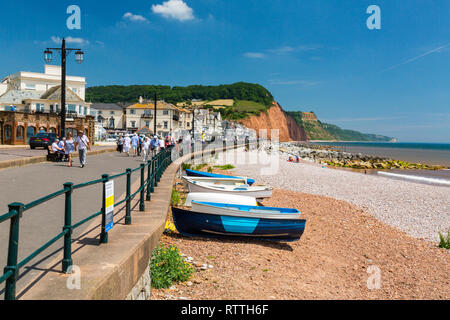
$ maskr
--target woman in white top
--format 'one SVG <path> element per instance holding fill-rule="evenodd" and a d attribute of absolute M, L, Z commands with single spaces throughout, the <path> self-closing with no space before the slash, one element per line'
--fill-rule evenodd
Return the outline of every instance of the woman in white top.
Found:
<path fill-rule="evenodd" d="M 129 136 L 130 135 L 126 135 L 124 139 L 123 146 L 123 152 L 128 154 L 129 157 L 129 153 L 131 146 L 131 140 Z"/>
<path fill-rule="evenodd" d="M 142 147 L 143 153 L 143 162 L 146 162 L 148 158 L 149 154 L 150 144 L 150 139 L 147 137 L 145 137 L 144 140 Z"/>

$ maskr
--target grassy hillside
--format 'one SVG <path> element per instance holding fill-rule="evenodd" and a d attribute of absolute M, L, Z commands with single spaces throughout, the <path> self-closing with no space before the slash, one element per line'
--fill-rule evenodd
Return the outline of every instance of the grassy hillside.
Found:
<path fill-rule="evenodd" d="M 224 118 L 230 120 L 239 120 L 247 118 L 253 115 L 258 115 L 262 112 L 266 111 L 270 106 L 267 106 L 261 103 L 245 100 L 235 100 L 233 106 L 222 109 L 221 112 Z"/>
<path fill-rule="evenodd" d="M 357 131 L 341 129 L 341 128 L 335 125 L 324 123 L 318 120 L 304 119 L 303 112 L 286 112 L 290 115 L 295 119 L 298 124 L 304 128 L 310 140 L 328 140 L 351 141 L 389 141 L 393 138 L 380 135 L 372 134 L 365 134 Z"/>
<path fill-rule="evenodd" d="M 175 104 L 179 102 L 189 101 L 194 99 L 199 100 L 211 101 L 219 99 L 233 99 L 239 104 L 240 100 L 250 101 L 253 103 L 265 106 L 270 106 L 273 100 L 271 93 L 261 85 L 242 82 L 227 85 L 210 86 L 196 85 L 184 87 L 178 87 L 147 85 L 113 86 L 100 86 L 87 88 L 86 93 L 86 101 L 98 103 L 136 102 L 141 96 L 152 100 L 156 91 L 159 99 L 163 99 L 168 102 Z M 246 106 L 251 104 L 243 104 Z"/>

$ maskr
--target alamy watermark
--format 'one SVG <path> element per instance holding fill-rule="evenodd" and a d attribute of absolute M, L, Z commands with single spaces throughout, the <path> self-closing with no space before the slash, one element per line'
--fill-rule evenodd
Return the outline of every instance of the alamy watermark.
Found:
<path fill-rule="evenodd" d="M 69 5 L 67 9 L 66 13 L 71 15 L 67 18 L 66 25 L 69 30 L 73 30 L 75 29 L 80 30 L 81 28 L 81 10 L 79 6 L 77 5 Z"/>
<path fill-rule="evenodd" d="M 381 28 L 381 10 L 379 6 L 377 5 L 370 5 L 367 9 L 366 13 L 371 15 L 367 18 L 366 24 L 368 29 L 371 30 L 380 30 Z"/>

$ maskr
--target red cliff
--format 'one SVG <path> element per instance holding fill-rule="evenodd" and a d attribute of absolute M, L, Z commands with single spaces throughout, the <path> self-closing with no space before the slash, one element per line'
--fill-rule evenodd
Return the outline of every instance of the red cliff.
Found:
<path fill-rule="evenodd" d="M 259 134 L 259 129 L 266 129 L 268 133 L 268 138 L 270 138 L 270 131 L 273 129 L 279 129 L 279 138 L 280 142 L 297 141 L 304 141 L 308 140 L 305 130 L 297 124 L 297 123 L 291 116 L 284 112 L 280 105 L 273 101 L 273 106 L 265 112 L 261 112 L 258 116 L 253 116 L 249 118 L 239 121 L 241 123 L 245 126 L 255 130 Z"/>

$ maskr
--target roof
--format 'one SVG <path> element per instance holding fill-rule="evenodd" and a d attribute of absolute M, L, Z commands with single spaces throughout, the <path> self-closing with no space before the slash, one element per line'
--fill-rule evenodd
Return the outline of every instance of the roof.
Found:
<path fill-rule="evenodd" d="M 126 109 L 154 109 L 154 103 L 143 104 L 137 103 L 126 107 Z M 167 109 L 171 109 L 178 110 L 178 108 L 171 104 L 166 102 L 160 101 L 158 101 L 157 104 L 157 110 Z"/>
<path fill-rule="evenodd" d="M 14 103 L 21 104 L 22 100 L 29 99 L 40 99 L 41 96 L 43 92 L 41 91 L 22 90 L 18 90 L 12 89 L 14 90 L 9 90 L 2 95 L 0 97 L 0 102 L 5 103 Z"/>
<path fill-rule="evenodd" d="M 98 110 L 118 110 L 123 111 L 123 107 L 115 103 L 93 103 L 91 106 L 91 108 Z"/>
<path fill-rule="evenodd" d="M 60 86 L 56 86 L 49 89 L 45 92 L 44 92 L 40 98 L 41 99 L 47 100 L 60 101 L 61 99 L 61 95 L 62 87 Z M 66 87 L 66 101 L 84 101 L 83 99 L 76 94 L 70 89 Z"/>

